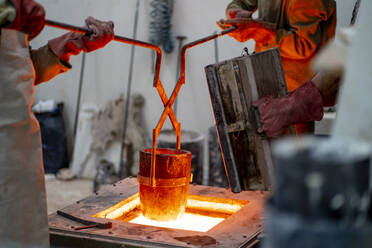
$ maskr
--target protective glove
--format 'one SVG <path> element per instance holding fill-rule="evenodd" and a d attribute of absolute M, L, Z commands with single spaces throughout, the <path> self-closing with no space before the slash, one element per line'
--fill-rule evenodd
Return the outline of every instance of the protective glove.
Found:
<path fill-rule="evenodd" d="M 244 18 L 242 19 L 234 18 L 236 19 L 229 20 L 222 23 L 218 23 L 219 27 L 223 30 L 235 25 L 238 29 L 228 34 L 228 35 L 240 42 L 245 42 L 253 38 L 257 43 L 264 45 L 268 44 L 274 40 L 276 36 L 275 29 L 275 25 L 273 24 L 261 21 Z"/>
<path fill-rule="evenodd" d="M 85 35 L 72 32 L 67 33 L 57 38 L 50 40 L 48 43 L 50 50 L 64 62 L 68 62 L 71 55 L 78 55 L 82 51 L 87 52 L 91 52 L 104 47 L 107 44 L 114 38 L 114 25 L 112 21 L 104 22 L 95 19 L 89 16 L 86 20 L 86 25 L 88 29 L 92 30 L 92 34 L 85 34 Z"/>
<path fill-rule="evenodd" d="M 239 19 L 250 19 L 252 16 L 253 12 L 241 9 L 233 8 L 235 9 L 228 9 L 226 12 L 226 16 L 228 20 Z"/>
<path fill-rule="evenodd" d="M 271 96 L 262 98 L 252 104 L 258 108 L 263 129 L 258 132 L 265 132 L 268 137 L 278 137 L 284 134 L 287 128 L 291 125 L 299 123 L 314 121 L 320 121 L 323 117 L 323 99 L 321 94 L 312 81 L 307 81 L 307 82 L 284 97 L 275 99 Z"/>
<path fill-rule="evenodd" d="M 45 13 L 44 8 L 33 0 L 9 0 L 15 6 L 17 13 L 15 20 L 10 24 L 4 27 L 11 29 L 17 30 L 22 32 L 28 34 L 30 39 L 34 38 L 41 32 L 44 27 L 45 23 Z"/>

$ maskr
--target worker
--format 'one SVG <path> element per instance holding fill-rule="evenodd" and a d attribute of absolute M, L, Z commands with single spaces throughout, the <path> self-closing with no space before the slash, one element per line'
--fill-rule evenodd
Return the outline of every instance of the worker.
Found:
<path fill-rule="evenodd" d="M 325 43 L 334 37 L 336 25 L 336 2 L 333 0 L 281 0 L 276 8 L 271 8 L 277 11 L 267 11 L 259 8 L 268 8 L 268 5 L 276 1 L 258 0 L 233 0 L 228 6 L 226 12 L 227 18 L 239 28 L 229 35 L 241 42 L 245 42 L 252 38 L 256 41 L 255 51 L 260 52 L 273 47 L 279 47 L 288 90 L 292 91 L 300 87 L 303 83 L 312 78 L 314 74 L 310 67 L 311 62 L 318 51 Z M 314 132 L 314 122 L 295 125 L 298 133 Z M 270 28 L 264 20 L 276 20 L 274 28 Z M 259 19 L 255 20 L 251 18 L 253 12 L 257 10 L 260 12 Z"/>
<path fill-rule="evenodd" d="M 102 22 L 90 17 L 86 20 L 87 27 L 93 31 L 88 35 L 69 33 L 49 41 L 47 45 L 36 50 L 30 49 L 29 40 L 37 36 L 43 29 L 45 22 L 45 12 L 42 6 L 32 0 L 0 0 L 0 82 L 1 86 L 0 95 L 0 230 L 0 247 L 15 248 L 21 247 L 44 248 L 49 247 L 49 241 L 44 178 L 42 159 L 42 150 L 39 124 L 31 111 L 34 95 L 34 86 L 48 80 L 61 73 L 72 69 L 69 61 L 70 55 L 78 55 L 81 51 L 90 52 L 103 47 L 114 38 L 113 22 Z"/>

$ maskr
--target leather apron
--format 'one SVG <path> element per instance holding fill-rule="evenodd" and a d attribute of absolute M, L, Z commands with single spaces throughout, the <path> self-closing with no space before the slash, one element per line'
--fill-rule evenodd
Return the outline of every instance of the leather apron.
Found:
<path fill-rule="evenodd" d="M 31 110 L 33 104 L 35 71 L 30 56 L 28 40 L 25 34 L 12 30 L 2 29 L 0 37 L 0 247 L 13 248 L 26 248 L 30 247 L 45 248 L 49 247 L 49 241 L 45 189 L 45 183 L 42 160 L 41 138 L 39 125 Z"/>

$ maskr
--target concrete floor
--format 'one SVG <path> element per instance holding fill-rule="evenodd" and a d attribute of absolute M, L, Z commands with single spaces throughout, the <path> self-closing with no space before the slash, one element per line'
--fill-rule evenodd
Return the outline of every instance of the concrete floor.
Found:
<path fill-rule="evenodd" d="M 70 181 L 62 181 L 58 180 L 53 176 L 46 175 L 46 180 L 47 201 L 48 209 L 48 214 L 53 213 L 67 206 L 92 194 L 93 194 L 93 182 L 90 180 L 85 180 L 77 179 Z"/>

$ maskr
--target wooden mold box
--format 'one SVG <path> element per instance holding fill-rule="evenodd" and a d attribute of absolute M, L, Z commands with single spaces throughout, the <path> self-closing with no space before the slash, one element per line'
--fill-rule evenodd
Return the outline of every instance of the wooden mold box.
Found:
<path fill-rule="evenodd" d="M 139 187 L 136 179 L 128 178 L 96 194 L 63 209 L 67 213 L 85 219 L 103 223 L 109 221 L 113 223 L 112 229 L 99 229 L 95 228 L 77 231 L 73 229 L 82 225 L 53 213 L 49 217 L 49 224 L 52 247 L 252 247 L 258 242 L 257 237 L 262 231 L 262 217 L 263 205 L 268 193 L 261 191 L 244 191 L 239 194 L 234 194 L 227 189 L 202 186 L 190 185 L 190 194 L 187 213 L 213 217 L 224 218 L 219 223 L 210 229 L 202 231 L 194 231 L 138 224 L 129 222 L 140 215 L 137 191 Z M 239 205 L 238 209 L 223 213 L 218 210 L 220 204 L 230 204 L 234 206 Z M 129 210 L 122 211 L 121 207 L 132 206 Z M 217 204 L 216 207 L 209 207 L 209 204 Z M 200 201 L 209 203 L 199 205 Z M 208 206 L 204 209 L 199 206 Z M 193 223 L 197 226 L 202 223 Z M 116 212 L 116 215 L 109 215 Z M 121 210 L 121 214 L 117 215 Z"/>
<path fill-rule="evenodd" d="M 273 167 L 270 144 L 268 139 L 263 135 L 258 134 L 259 122 L 259 115 L 252 105 L 253 101 L 265 96 L 281 97 L 287 95 L 287 89 L 280 55 L 278 47 L 266 51 L 236 58 L 216 64 L 207 66 L 205 69 L 215 120 L 223 158 L 230 186 L 233 192 L 240 192 L 241 190 L 260 189 L 269 190 L 271 186 L 273 174 Z M 287 134 L 295 134 L 292 128 Z"/>

